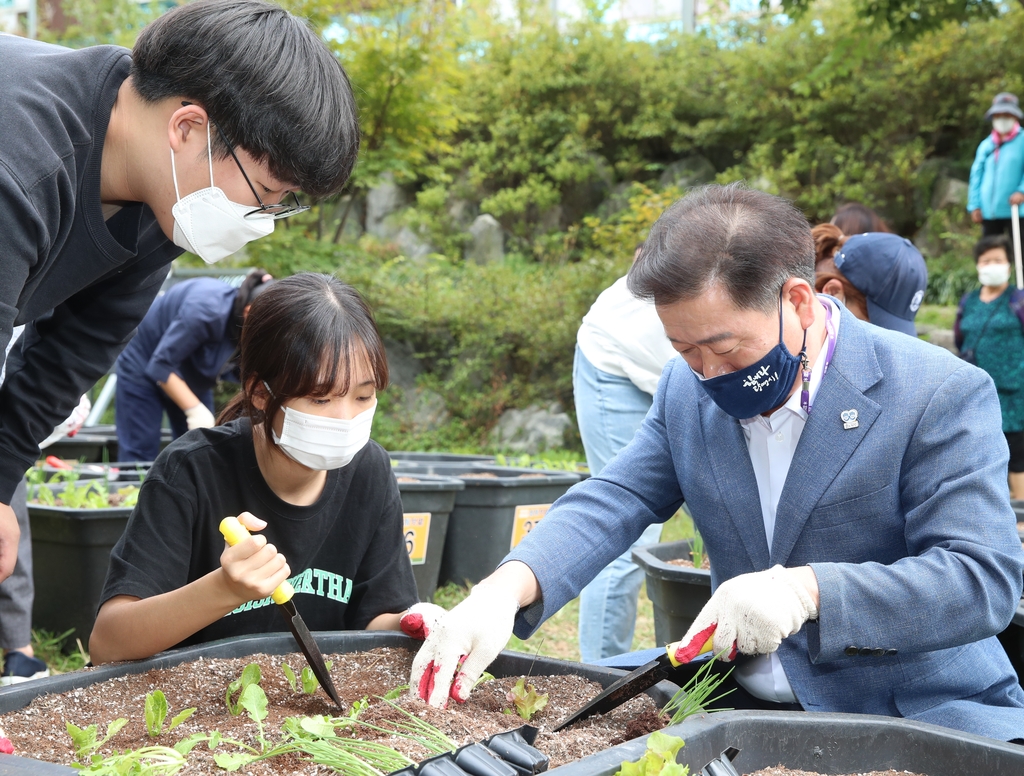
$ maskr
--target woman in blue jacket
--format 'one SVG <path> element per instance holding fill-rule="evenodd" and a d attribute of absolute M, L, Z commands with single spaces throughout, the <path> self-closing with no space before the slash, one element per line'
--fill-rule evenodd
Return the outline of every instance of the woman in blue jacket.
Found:
<path fill-rule="evenodd" d="M 272 276 L 259 269 L 250 272 L 238 289 L 214 278 L 197 278 L 179 283 L 157 298 L 141 323 L 135 336 L 116 361 L 116 421 L 120 459 L 124 461 L 153 461 L 160 451 L 160 431 L 163 413 L 167 412 L 174 439 L 189 430 L 214 426 L 213 388 L 218 379 L 227 378 L 234 369 L 231 360 L 237 349 L 243 320 L 252 302 L 270 283 Z"/>
<path fill-rule="evenodd" d="M 992 132 L 979 146 L 971 169 L 967 209 L 974 222 L 982 224 L 983 236 L 1003 233 L 1010 237 L 1011 205 L 1024 203 L 1024 143 L 1019 122 L 1024 115 L 1014 94 L 1004 92 L 997 95 L 984 117 L 992 122 Z"/>

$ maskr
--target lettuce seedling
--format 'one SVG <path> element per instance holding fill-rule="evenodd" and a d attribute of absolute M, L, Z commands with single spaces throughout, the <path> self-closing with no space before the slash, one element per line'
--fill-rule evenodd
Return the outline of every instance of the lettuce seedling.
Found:
<path fill-rule="evenodd" d="M 513 703 L 520 717 L 526 721 L 530 720 L 532 716 L 544 708 L 548 702 L 549 695 L 537 693 L 536 688 L 533 684 L 526 685 L 525 677 L 520 677 L 507 696 L 508 700 Z"/>
<path fill-rule="evenodd" d="M 654 731 L 648 738 L 647 749 L 639 761 L 631 762 L 623 762 L 615 776 L 689 776 L 689 767 L 676 762 L 677 753 L 684 745 L 684 741 L 680 738 L 666 734 L 660 731 Z"/>

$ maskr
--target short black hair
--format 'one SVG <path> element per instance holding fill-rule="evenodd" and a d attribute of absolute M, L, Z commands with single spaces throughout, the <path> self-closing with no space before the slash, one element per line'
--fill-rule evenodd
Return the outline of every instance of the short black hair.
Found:
<path fill-rule="evenodd" d="M 809 223 L 803 214 L 786 200 L 737 184 L 711 185 L 695 189 L 669 207 L 655 223 L 640 255 L 628 273 L 628 287 L 635 296 L 663 305 L 699 296 L 716 283 L 723 284 L 737 308 L 758 309 L 769 315 L 778 311 L 780 288 L 791 277 L 800 277 L 814 287 L 815 250 Z"/>
<path fill-rule="evenodd" d="M 994 249 L 1002 249 L 1009 260 L 1011 256 L 1009 241 L 1004 234 L 995 234 L 993 235 L 983 236 L 975 245 L 973 251 L 974 259 L 976 263 L 984 253 Z"/>
<path fill-rule="evenodd" d="M 261 0 L 198 0 L 171 10 L 143 28 L 132 52 L 131 80 L 135 91 L 149 103 L 175 96 L 202 106 L 233 144 L 242 147 L 259 162 L 266 162 L 273 176 L 317 198 L 341 191 L 355 163 L 359 145 L 359 130 L 354 97 L 345 71 L 321 38 L 303 21 L 278 6 Z M 229 151 L 214 132 L 215 158 L 225 158 Z"/>

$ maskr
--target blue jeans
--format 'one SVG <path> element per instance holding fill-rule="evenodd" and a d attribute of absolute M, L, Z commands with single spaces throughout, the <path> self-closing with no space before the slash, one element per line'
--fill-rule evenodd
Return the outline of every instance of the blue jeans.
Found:
<path fill-rule="evenodd" d="M 597 475 L 614 456 L 630 442 L 652 405 L 653 397 L 638 388 L 627 378 L 614 375 L 595 368 L 577 347 L 574 360 L 573 383 L 577 420 L 591 475 Z M 579 642 L 582 662 L 590 662 L 627 652 L 631 649 L 635 625 L 638 594 L 644 578 L 643 571 L 632 562 L 630 552 L 633 547 L 656 543 L 660 540 L 661 524 L 652 524 L 628 550 L 606 567 L 580 593 Z"/>
<path fill-rule="evenodd" d="M 154 461 L 160 452 L 162 418 L 166 411 L 174 440 L 188 431 L 186 415 L 155 382 L 147 380 L 137 381 L 119 372 L 115 392 L 115 421 L 119 446 L 118 457 L 120 461 Z M 212 389 L 197 392 L 197 397 L 212 413 L 214 406 Z"/>

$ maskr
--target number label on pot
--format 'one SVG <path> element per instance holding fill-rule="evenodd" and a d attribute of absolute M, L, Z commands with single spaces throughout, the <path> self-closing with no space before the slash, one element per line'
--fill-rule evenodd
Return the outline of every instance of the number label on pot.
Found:
<path fill-rule="evenodd" d="M 430 512 L 424 513 L 403 513 L 404 522 L 405 542 L 411 565 L 424 565 L 426 556 L 431 516 Z"/>
<path fill-rule="evenodd" d="M 510 549 L 514 549 L 521 540 L 539 523 L 552 504 L 538 504 L 536 505 L 519 505 L 515 508 L 513 528 Z"/>

